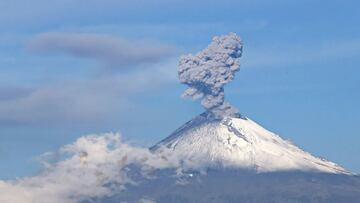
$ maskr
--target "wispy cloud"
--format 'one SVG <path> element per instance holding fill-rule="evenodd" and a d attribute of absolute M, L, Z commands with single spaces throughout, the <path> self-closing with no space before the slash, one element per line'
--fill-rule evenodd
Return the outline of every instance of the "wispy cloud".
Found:
<path fill-rule="evenodd" d="M 0 102 L 11 100 L 12 100 L 26 96 L 30 94 L 33 90 L 29 88 L 13 87 L 0 87 Z"/>
<path fill-rule="evenodd" d="M 126 116 L 134 105 L 129 99 L 132 95 L 141 94 L 159 89 L 165 85 L 176 81 L 176 75 L 172 68 L 176 66 L 173 61 L 167 63 L 154 65 L 146 69 L 123 74 L 108 75 L 92 79 L 82 80 L 63 81 L 56 84 L 48 85 L 43 85 L 37 88 L 30 89 L 18 88 L 0 88 L 2 95 L 0 99 L 0 125 L 31 125 L 44 126 L 53 125 L 62 126 L 66 124 L 76 123 L 78 125 L 105 122 L 120 114 Z"/>
<path fill-rule="evenodd" d="M 61 126 L 68 124 L 86 125 L 109 121 L 120 114 L 126 116 L 134 104 L 129 99 L 132 95 L 139 94 L 159 88 L 163 85 L 176 80 L 176 69 L 177 59 L 170 57 L 177 50 L 173 47 L 162 43 L 151 42 L 146 40 L 127 40 L 122 38 L 106 35 L 83 33 L 45 33 L 37 36 L 28 43 L 28 49 L 37 53 L 62 53 L 75 57 L 91 59 L 102 63 L 111 68 L 127 69 L 128 71 L 113 72 L 84 79 L 76 78 L 69 80 L 60 80 L 54 84 L 42 84 L 29 88 L 25 85 L 20 84 L 14 87 L 0 86 L 0 125 L 10 125 Z M 73 66 L 78 69 L 85 68 Z M 72 68 L 66 67 L 70 72 Z M 51 67 L 51 63 L 45 65 Z"/>
<path fill-rule="evenodd" d="M 141 64 L 157 62 L 174 54 L 176 51 L 175 47 L 170 45 L 146 40 L 134 41 L 118 37 L 108 35 L 88 33 L 44 33 L 35 37 L 28 43 L 27 48 L 31 51 L 37 53 L 49 54 L 60 53 L 69 55 L 75 57 L 91 59 L 99 61 L 113 68 L 127 68 Z"/>

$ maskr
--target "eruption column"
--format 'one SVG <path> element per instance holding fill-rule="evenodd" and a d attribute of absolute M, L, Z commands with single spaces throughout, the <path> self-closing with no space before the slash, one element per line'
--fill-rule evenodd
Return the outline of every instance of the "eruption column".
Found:
<path fill-rule="evenodd" d="M 189 88 L 183 93 L 183 97 L 189 97 L 195 100 L 201 99 L 202 106 L 209 112 L 218 117 L 222 117 L 226 116 L 237 117 L 239 116 L 239 112 L 236 108 L 225 102 L 224 87 L 225 85 L 234 79 L 234 75 L 240 68 L 239 59 L 241 57 L 243 45 L 239 36 L 234 33 L 230 33 L 226 35 L 214 37 L 209 46 L 195 55 L 190 55 L 181 56 L 178 69 L 178 74 L 180 82 L 189 86 Z"/>

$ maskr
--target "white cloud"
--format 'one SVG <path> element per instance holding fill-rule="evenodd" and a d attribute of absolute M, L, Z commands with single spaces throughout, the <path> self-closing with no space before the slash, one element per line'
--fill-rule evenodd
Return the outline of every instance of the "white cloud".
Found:
<path fill-rule="evenodd" d="M 45 169 L 40 175 L 11 181 L 0 181 L 0 202 L 5 203 L 75 203 L 94 198 L 100 198 L 112 195 L 125 189 L 125 184 L 133 184 L 134 182 L 128 174 L 127 166 L 131 164 L 138 165 L 144 174 L 154 169 L 161 169 L 169 167 L 176 167 L 177 163 L 170 161 L 152 153 L 147 148 L 135 147 L 121 141 L 119 134 L 108 133 L 100 136 L 92 135 L 81 137 L 72 144 L 64 146 L 58 153 L 59 161 L 52 163 L 44 160 Z M 150 200 L 141 198 L 140 202 L 153 202 Z M 50 153 L 43 157 L 51 157 Z"/>

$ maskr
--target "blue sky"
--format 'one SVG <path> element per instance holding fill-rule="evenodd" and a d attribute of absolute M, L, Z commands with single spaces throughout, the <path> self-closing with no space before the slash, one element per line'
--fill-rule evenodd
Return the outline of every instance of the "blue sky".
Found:
<path fill-rule="evenodd" d="M 0 5 L 0 179 L 9 179 L 37 173 L 39 169 L 36 157 L 48 151 L 53 151 L 85 134 L 102 132 L 119 131 L 125 139 L 148 147 L 166 136 L 182 124 L 203 111 L 199 103 L 179 98 L 185 87 L 178 83 L 176 73 L 178 59 L 181 54 L 195 53 L 205 47 L 215 35 L 236 32 L 244 41 L 244 52 L 236 79 L 225 88 L 227 100 L 240 109 L 242 114 L 249 117 L 285 138 L 291 140 L 307 151 L 335 162 L 354 172 L 360 173 L 360 160 L 356 157 L 360 152 L 360 115 L 359 70 L 360 42 L 359 3 L 355 1 L 277 0 L 199 1 L 157 0 L 151 1 L 139 0 L 105 1 L 35 0 L 31 1 L 3 0 Z"/>

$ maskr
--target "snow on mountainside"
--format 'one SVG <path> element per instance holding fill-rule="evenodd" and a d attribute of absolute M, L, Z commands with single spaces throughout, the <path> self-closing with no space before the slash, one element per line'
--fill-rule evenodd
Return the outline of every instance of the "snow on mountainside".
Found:
<path fill-rule="evenodd" d="M 248 118 L 237 118 L 225 117 L 222 119 L 213 118 L 209 113 L 203 113 L 181 127 L 172 134 L 150 149 L 156 153 L 160 153 L 164 157 L 175 157 L 181 161 L 185 167 L 192 168 L 224 167 L 253 169 L 259 172 L 290 171 L 291 170 L 321 172 L 347 174 L 351 174 L 335 163 L 313 156 L 309 153 L 304 151 L 290 142 L 283 139 L 279 136 L 267 130 Z"/>

